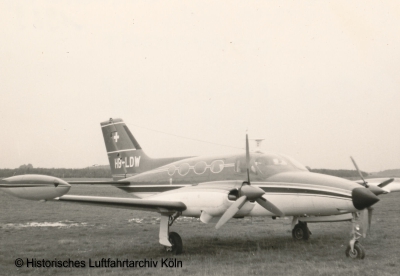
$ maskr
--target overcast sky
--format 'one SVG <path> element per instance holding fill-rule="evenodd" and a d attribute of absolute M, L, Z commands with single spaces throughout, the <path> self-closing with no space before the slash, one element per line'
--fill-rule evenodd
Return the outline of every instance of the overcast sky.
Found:
<path fill-rule="evenodd" d="M 30 162 L 35 167 L 81 167 L 108 163 L 100 125 L 111 117 L 123 119 L 148 155 L 155 157 L 228 153 L 240 150 L 167 135 L 162 132 L 243 149 L 246 128 L 251 138 L 264 138 L 263 151 L 285 153 L 313 168 L 354 169 L 348 156 L 353 155 L 362 170 L 371 172 L 400 167 L 400 3 L 396 1 L 203 1 L 0 1 L 0 77 L 1 109 L 0 168 L 13 168 Z"/>

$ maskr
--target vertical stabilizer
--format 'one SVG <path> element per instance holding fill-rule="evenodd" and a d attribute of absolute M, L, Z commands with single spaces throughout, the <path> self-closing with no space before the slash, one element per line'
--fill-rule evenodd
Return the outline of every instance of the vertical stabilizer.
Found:
<path fill-rule="evenodd" d="M 109 121 L 103 122 L 102 121 L 101 126 L 105 143 L 112 174 L 114 180 L 122 179 L 145 171 L 149 164 L 145 165 L 151 160 L 144 152 L 122 119 L 110 119 Z"/>
<path fill-rule="evenodd" d="M 114 119 L 110 118 L 109 120 L 101 123 L 101 126 L 111 170 L 114 181 L 122 179 L 150 170 L 157 168 L 176 161 L 190 157 L 155 158 L 151 158 L 146 155 L 122 119 Z"/>

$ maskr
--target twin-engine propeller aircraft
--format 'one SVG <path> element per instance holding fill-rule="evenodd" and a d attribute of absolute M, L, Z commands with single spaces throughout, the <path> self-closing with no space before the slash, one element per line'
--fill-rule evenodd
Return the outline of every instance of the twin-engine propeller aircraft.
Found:
<path fill-rule="evenodd" d="M 216 223 L 217 230 L 232 218 L 241 218 L 247 216 L 262 216 L 274 218 L 285 216 L 292 216 L 292 237 L 297 240 L 308 240 L 310 233 L 307 222 L 353 221 L 352 226 L 353 235 L 345 254 L 352 258 L 364 258 L 365 253 L 357 238 L 361 236 L 359 232 L 360 212 L 365 209 L 371 220 L 371 206 L 380 200 L 377 195 L 400 190 L 399 186 L 391 186 L 392 179 L 383 181 L 374 185 L 368 185 L 365 180 L 360 184 L 340 178 L 309 172 L 303 165 L 286 155 L 249 152 L 248 140 L 246 135 L 246 153 L 237 155 L 206 156 L 152 159 L 146 155 L 123 121 L 119 118 L 100 123 L 104 139 L 114 182 L 68 182 L 55 177 L 40 175 L 23 175 L 10 177 L 0 181 L 0 189 L 14 196 L 26 199 L 76 203 L 130 209 L 138 209 L 157 212 L 161 215 L 159 235 L 159 241 L 167 250 L 179 254 L 183 252 L 182 239 L 178 234 L 169 230 L 173 223 L 179 216 L 200 218 L 203 223 Z M 71 184 L 103 184 L 112 185 L 133 195 L 137 198 L 125 198 L 67 195 Z"/>

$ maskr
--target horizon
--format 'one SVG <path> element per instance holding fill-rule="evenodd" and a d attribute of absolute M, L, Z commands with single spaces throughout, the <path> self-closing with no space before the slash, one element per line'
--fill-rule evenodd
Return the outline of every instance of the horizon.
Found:
<path fill-rule="evenodd" d="M 108 164 L 99 165 L 93 166 L 94 165 L 89 166 L 79 167 L 36 167 L 32 164 L 28 163 L 30 164 L 22 164 L 18 167 L 14 168 L 0 168 L 0 170 L 5 169 L 10 170 L 14 170 L 18 169 L 23 166 L 32 165 L 33 170 L 34 169 L 78 169 L 76 170 L 83 169 L 92 169 L 94 170 L 104 168 L 110 169 L 110 165 Z M 341 171 L 339 170 L 348 171 L 352 171 L 357 172 L 356 168 L 352 169 L 348 169 L 338 168 L 340 169 L 323 168 L 317 167 L 313 168 L 306 165 L 305 165 L 308 169 L 315 170 L 324 170 Z M 361 172 L 365 172 L 366 173 L 371 174 L 389 171 L 394 170 L 399 170 L 400 172 L 400 168 L 397 168 L 393 169 L 385 169 L 381 171 L 375 171 L 371 172 L 367 171 L 361 169 Z"/>

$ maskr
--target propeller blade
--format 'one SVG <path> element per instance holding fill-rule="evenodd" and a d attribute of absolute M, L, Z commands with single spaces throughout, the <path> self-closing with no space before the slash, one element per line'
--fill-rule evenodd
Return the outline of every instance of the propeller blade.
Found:
<path fill-rule="evenodd" d="M 250 167 L 250 158 L 249 149 L 248 134 L 246 134 L 246 159 L 247 173 L 248 183 L 250 186 L 250 175 L 249 171 Z"/>
<path fill-rule="evenodd" d="M 225 212 L 221 217 L 217 224 L 216 224 L 215 228 L 218 229 L 222 226 L 234 216 L 246 202 L 247 198 L 246 196 L 242 196 L 233 203 Z"/>
<path fill-rule="evenodd" d="M 371 207 L 369 208 L 368 209 L 368 230 L 370 229 L 371 225 L 372 218 L 372 214 L 374 209 Z"/>
<path fill-rule="evenodd" d="M 372 218 L 373 208 L 369 207 L 371 208 L 365 208 L 362 212 L 362 234 L 364 238 L 366 237 L 370 229 Z"/>
<path fill-rule="evenodd" d="M 362 230 L 361 228 L 362 236 L 365 238 L 367 236 L 368 228 L 368 209 L 366 208 L 362 210 L 362 214 L 360 215 L 362 215 L 361 219 L 362 223 L 361 222 L 362 226 Z"/>
<path fill-rule="evenodd" d="M 362 175 L 362 174 L 357 165 L 354 159 L 350 156 L 351 159 L 361 179 L 362 179 L 364 184 L 363 185 L 363 186 L 368 187 L 367 183 Z"/>
<path fill-rule="evenodd" d="M 395 178 L 391 178 L 389 179 L 385 181 L 384 181 L 378 185 L 381 189 L 382 188 L 386 186 L 395 180 L 393 179 Z"/>
<path fill-rule="evenodd" d="M 258 197 L 260 198 L 256 199 L 256 202 L 269 211 L 277 216 L 284 216 L 284 213 L 273 204 L 269 201 L 262 197 Z"/>

